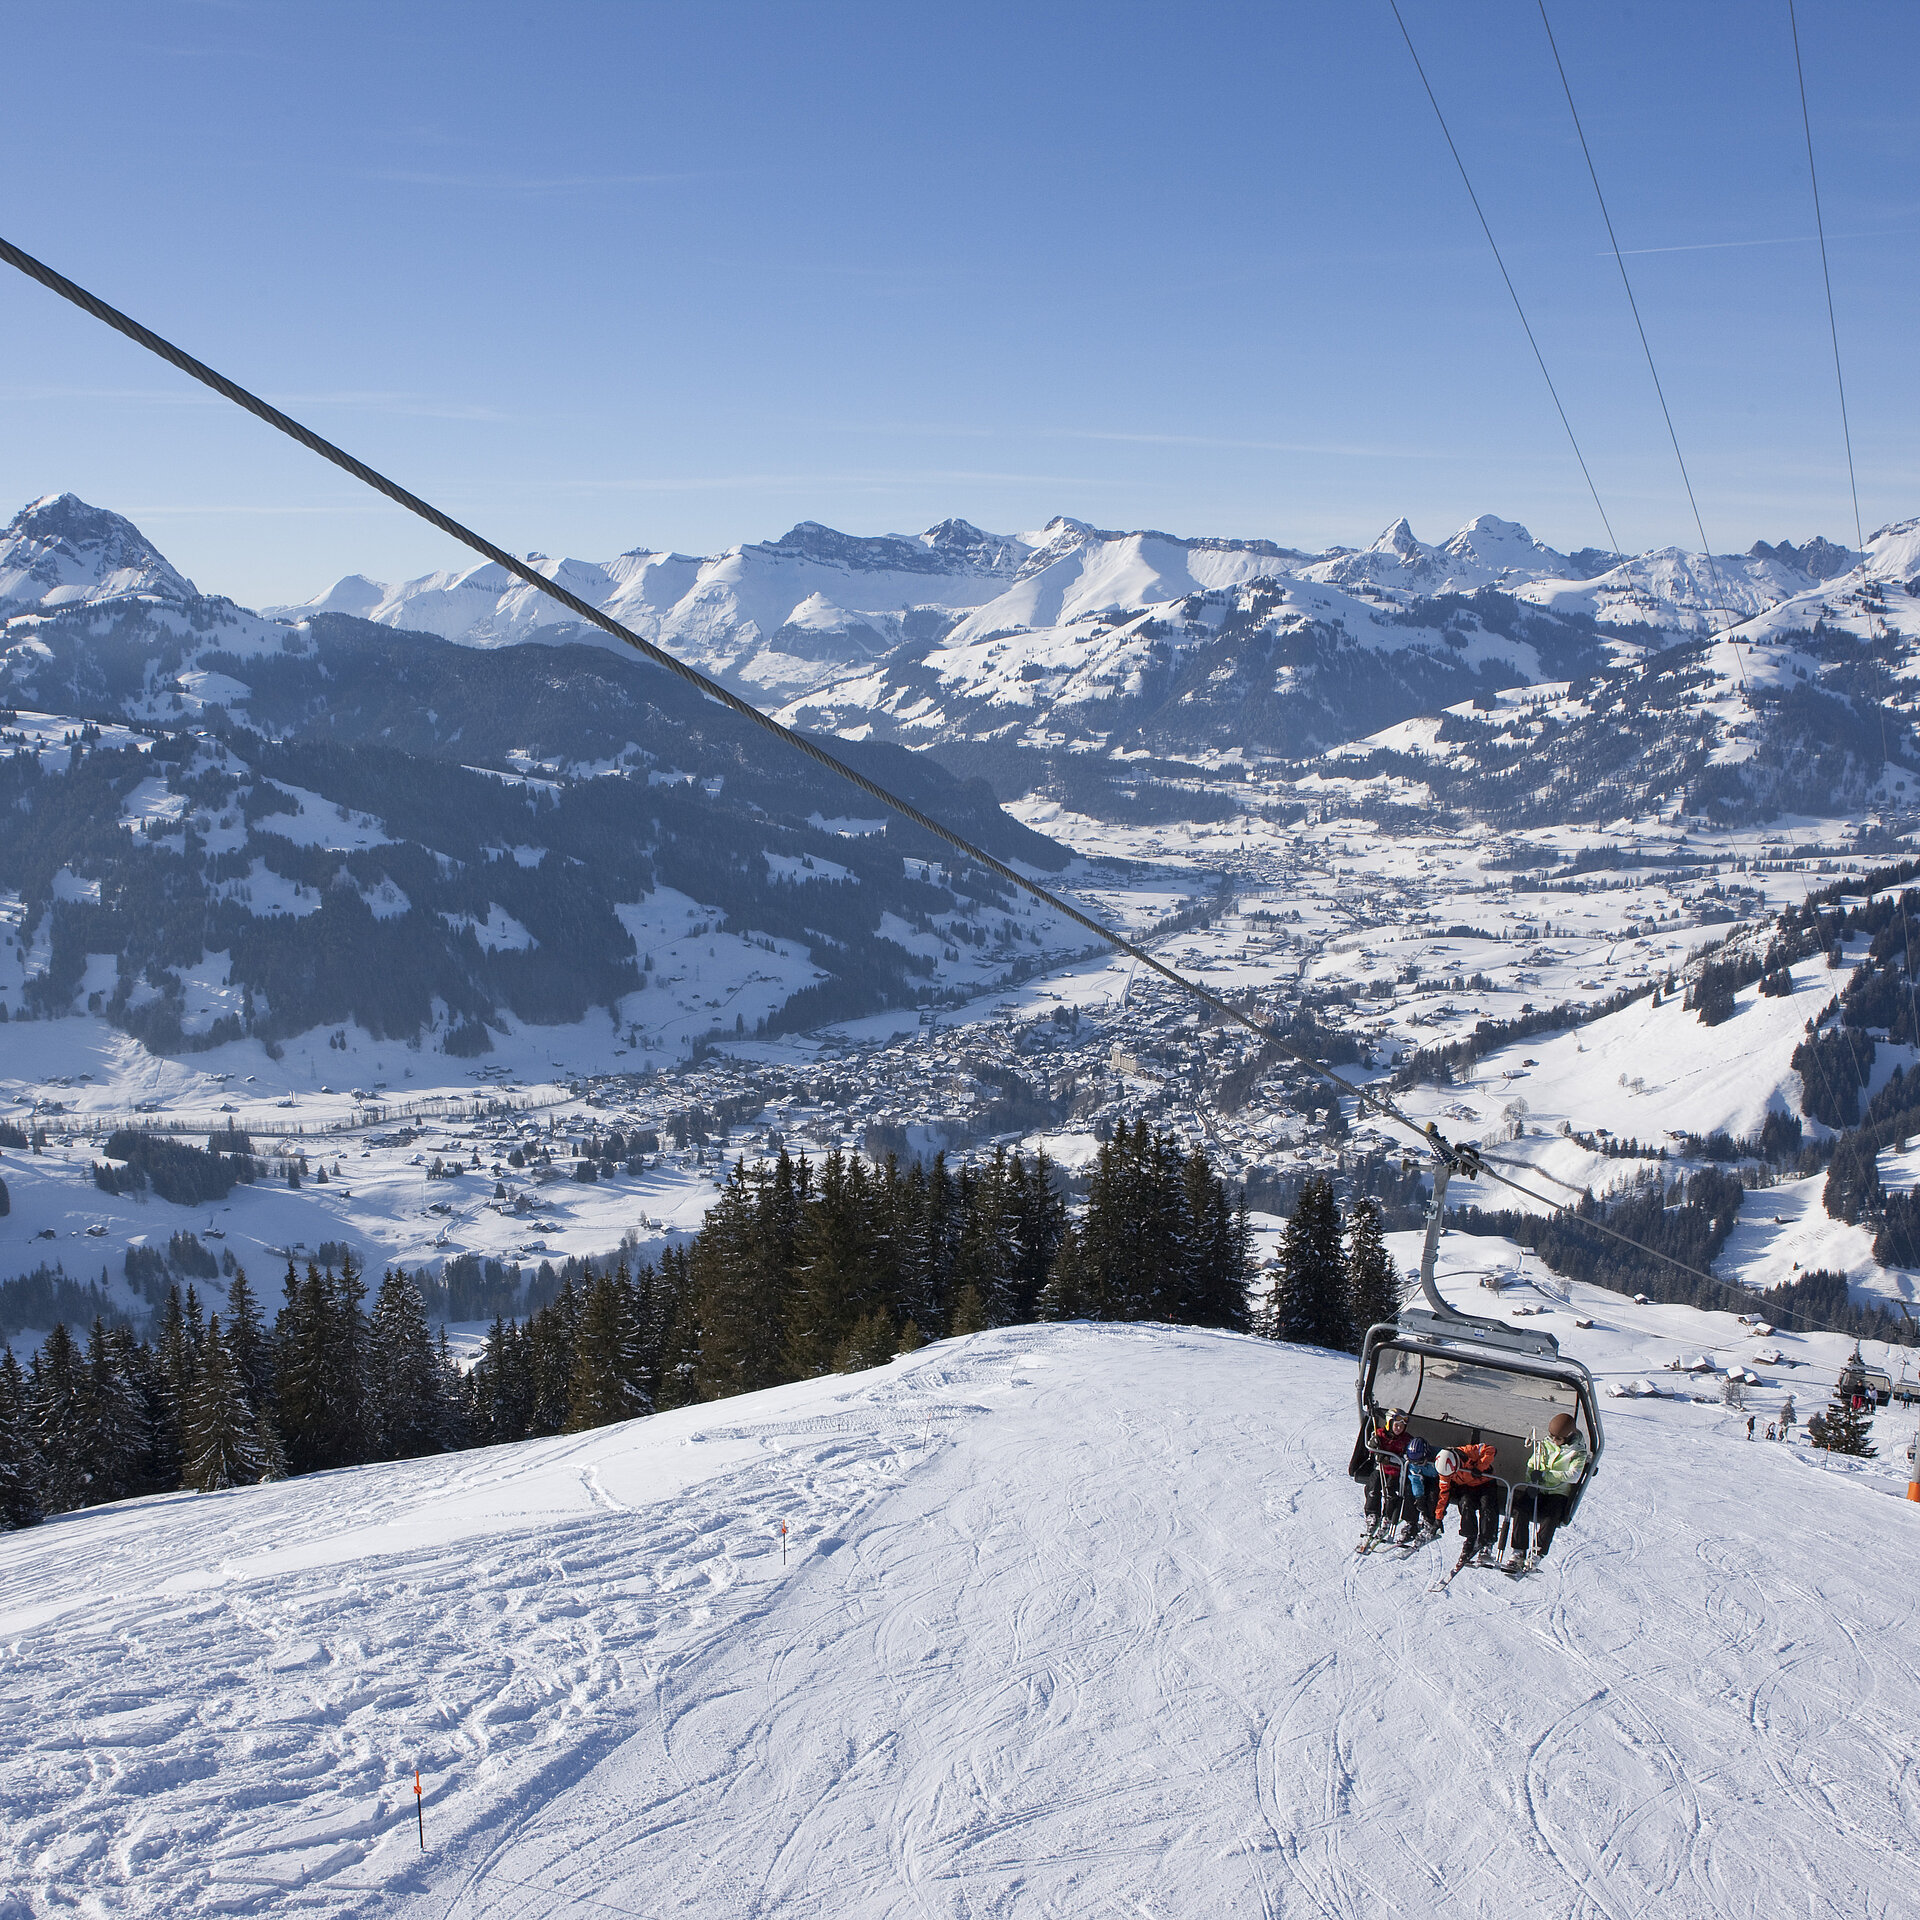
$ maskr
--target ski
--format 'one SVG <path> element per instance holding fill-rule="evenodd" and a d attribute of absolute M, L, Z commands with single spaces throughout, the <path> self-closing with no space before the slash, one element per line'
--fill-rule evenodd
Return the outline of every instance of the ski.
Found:
<path fill-rule="evenodd" d="M 1434 1585 L 1427 1591 L 1434 1593 L 1445 1591 L 1457 1574 L 1471 1563 L 1468 1557 L 1463 1554 L 1450 1570 Z"/>

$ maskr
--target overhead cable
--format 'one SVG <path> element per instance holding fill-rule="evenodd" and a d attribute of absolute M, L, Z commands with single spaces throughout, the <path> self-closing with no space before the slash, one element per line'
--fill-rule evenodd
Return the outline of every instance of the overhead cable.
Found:
<path fill-rule="evenodd" d="M 1425 90 L 1520 321 L 1607 534 L 1610 552 L 1617 556 L 1622 552 L 1594 481 L 1528 318 L 1447 122 L 1410 35 L 1397 0 L 1388 0 L 1418 75 Z"/>
<path fill-rule="evenodd" d="M 1856 531 L 1856 545 L 1864 553 L 1864 538 L 1833 296 L 1815 162 L 1794 0 L 1788 0 L 1789 18 L 1818 237 L 1834 365 Z"/>
<path fill-rule="evenodd" d="M 493 543 L 8 241 L 0 237 L 1 260 L 568 609 L 751 724 L 767 732 L 921 829 L 1242 1027 L 1357 1102 L 1414 1134 L 1429 1151 L 1445 1159 L 1455 1151 L 1430 1127 L 1422 1127 L 1379 1092 L 1345 1078 L 1281 1037 L 1273 1027 L 1168 965 L 1144 947 L 991 854 L 855 768 L 806 735 L 780 723 L 738 695 L 550 579 L 533 565 Z"/>
<path fill-rule="evenodd" d="M 766 731 L 899 815 L 1256 1036 L 1282 1055 L 1355 1100 L 1360 1110 L 1376 1113 L 1413 1134 L 1432 1157 L 1462 1170 L 1483 1168 L 1490 1178 L 1552 1211 L 1563 1211 L 1554 1201 L 1487 1167 L 1475 1147 L 1452 1145 L 1431 1122 L 1424 1127 L 1374 1088 L 1354 1083 L 1280 1037 L 1273 1027 L 1160 960 L 1150 951 L 979 847 L 805 736 L 773 719 L 736 694 L 546 577 L 530 564 L 473 531 L 1 237 L 1 260 L 562 605 L 750 723 Z M 1599 1223 L 1576 1216 L 1578 1223 L 1700 1279 L 1728 1284 Z"/>
<path fill-rule="evenodd" d="M 1538 0 L 1539 10 L 1589 173 L 1667 429 L 1703 550 L 1715 599 L 1724 593 L 1670 411 L 1603 192 L 1546 9 L 1545 0 Z M 1746 684 L 1738 643 L 1731 643 L 1743 690 Z M 1735 610 L 1723 603 L 1721 610 L 1731 615 Z"/>

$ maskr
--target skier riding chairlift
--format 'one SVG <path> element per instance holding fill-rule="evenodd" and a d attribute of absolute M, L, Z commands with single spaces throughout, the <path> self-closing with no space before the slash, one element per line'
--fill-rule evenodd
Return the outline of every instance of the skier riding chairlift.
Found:
<path fill-rule="evenodd" d="M 1467 1149 L 1448 1149 L 1454 1158 L 1438 1158 L 1433 1170 L 1434 1195 L 1421 1256 L 1420 1285 L 1428 1306 L 1404 1306 L 1395 1320 L 1374 1325 L 1364 1337 L 1355 1390 L 1362 1423 L 1349 1469 L 1355 1479 L 1368 1479 L 1375 1467 L 1369 1442 L 1385 1408 L 1405 1408 L 1410 1433 L 1441 1449 L 1486 1448 L 1485 1478 L 1498 1482 L 1502 1509 L 1509 1489 L 1524 1481 L 1540 1434 L 1562 1416 L 1570 1423 L 1588 1463 L 1563 1491 L 1567 1510 L 1554 1524 L 1570 1524 L 1596 1475 L 1605 1444 L 1592 1375 L 1582 1363 L 1560 1353 L 1555 1336 L 1461 1313 L 1441 1296 L 1434 1281 L 1446 1186 L 1457 1164 L 1472 1175 L 1475 1165 Z"/>

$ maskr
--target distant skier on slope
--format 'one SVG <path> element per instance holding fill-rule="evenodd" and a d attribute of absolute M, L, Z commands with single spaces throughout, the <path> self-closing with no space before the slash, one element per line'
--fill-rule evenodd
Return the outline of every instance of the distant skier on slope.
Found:
<path fill-rule="evenodd" d="M 1552 1417 L 1545 1436 L 1536 1439 L 1528 1456 L 1526 1481 L 1514 1489 L 1511 1507 L 1512 1520 L 1506 1572 L 1518 1573 L 1545 1555 L 1557 1528 L 1568 1518 L 1571 1490 L 1582 1480 L 1591 1462 L 1590 1452 L 1571 1415 L 1563 1412 Z M 1529 1526 L 1533 1529 L 1532 1548 L 1529 1552 Z"/>
<path fill-rule="evenodd" d="M 1481 1565 L 1491 1565 L 1500 1506 L 1499 1487 L 1493 1476 L 1496 1452 L 1492 1444 L 1472 1442 L 1456 1448 L 1442 1450 L 1438 1457 L 1439 1489 L 1435 1510 L 1436 1526 L 1442 1525 L 1449 1503 L 1459 1506 L 1462 1540 L 1461 1566 L 1477 1558 Z"/>

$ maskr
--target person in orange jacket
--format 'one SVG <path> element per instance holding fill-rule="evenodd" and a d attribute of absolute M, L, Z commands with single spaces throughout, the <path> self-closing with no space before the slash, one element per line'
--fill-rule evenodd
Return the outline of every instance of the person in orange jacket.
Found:
<path fill-rule="evenodd" d="M 1449 1504 L 1459 1507 L 1462 1544 L 1461 1565 L 1478 1556 L 1479 1564 L 1491 1566 L 1501 1506 L 1501 1489 L 1492 1474 L 1497 1453 L 1493 1445 L 1476 1441 L 1442 1451 L 1438 1457 L 1439 1488 L 1435 1512 L 1436 1524 L 1442 1524 Z"/>

